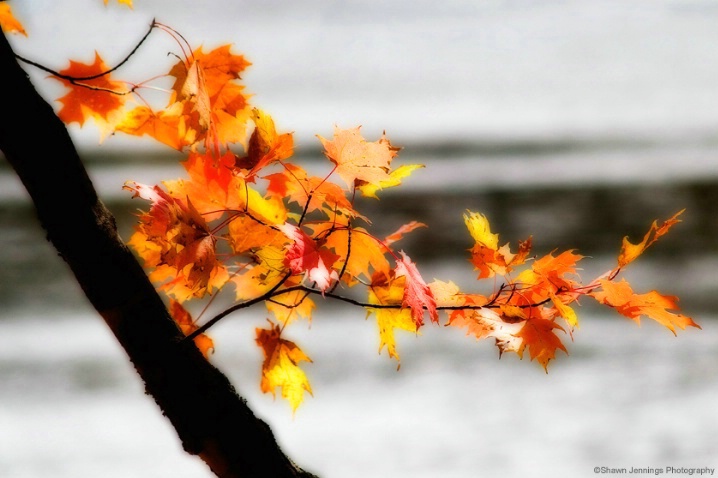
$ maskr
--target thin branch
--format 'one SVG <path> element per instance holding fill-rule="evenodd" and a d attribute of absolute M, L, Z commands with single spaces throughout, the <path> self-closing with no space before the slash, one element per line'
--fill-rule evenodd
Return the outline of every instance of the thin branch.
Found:
<path fill-rule="evenodd" d="M 15 54 L 16 59 L 24 63 L 32 66 L 48 73 L 58 78 L 66 80 L 74 84 L 85 87 L 92 88 L 79 82 L 96 79 L 107 75 L 121 68 L 136 52 L 149 36 L 153 29 L 159 25 L 153 19 L 148 30 L 145 34 L 132 50 L 122 61 L 112 68 L 104 72 L 85 77 L 74 77 L 62 74 L 34 61 L 27 59 L 17 54 Z M 119 94 L 127 94 L 125 93 L 113 92 Z"/>
<path fill-rule="evenodd" d="M 279 290 L 281 286 L 292 274 L 288 273 L 282 280 L 262 295 L 244 302 L 238 303 L 221 312 L 187 336 L 184 340 L 192 340 L 209 329 L 213 325 L 233 312 L 250 307 L 262 301 L 272 301 L 273 297 L 296 291 L 303 291 L 309 294 L 320 295 L 366 309 L 403 309 L 407 307 L 400 303 L 390 304 L 374 304 L 365 302 L 328 291 L 324 291 L 303 285 L 298 285 Z M 496 303 L 497 299 L 496 296 L 483 305 L 454 305 L 436 306 L 437 311 L 494 309 L 502 307 Z M 552 301 L 549 297 L 539 302 L 535 303 L 516 305 L 520 309 L 539 307 Z"/>
<path fill-rule="evenodd" d="M 275 293 L 293 273 L 289 272 L 269 290 L 260 296 L 250 300 L 232 306 L 215 316 L 186 337 L 186 340 L 191 340 L 203 333 L 213 325 L 226 316 L 235 311 L 238 310 L 249 307 L 257 303 L 264 301 L 273 297 Z M 294 288 L 284 289 L 280 293 L 284 293 Z"/>

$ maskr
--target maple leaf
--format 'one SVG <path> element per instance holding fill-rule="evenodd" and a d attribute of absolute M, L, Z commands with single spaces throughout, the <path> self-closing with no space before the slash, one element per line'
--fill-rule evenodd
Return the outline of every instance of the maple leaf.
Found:
<path fill-rule="evenodd" d="M 263 223 L 247 215 L 240 215 L 233 218 L 229 224 L 228 230 L 229 234 L 230 244 L 236 254 L 240 254 L 258 249 L 265 246 L 273 246 L 278 248 L 282 248 L 286 242 L 286 236 L 276 228 Z"/>
<path fill-rule="evenodd" d="M 643 239 L 640 243 L 636 244 L 631 243 L 626 236 L 624 237 L 622 246 L 618 260 L 618 267 L 622 268 L 633 261 L 642 254 L 645 250 L 662 236 L 667 233 L 670 228 L 681 221 L 677 219 L 685 210 L 681 210 L 659 226 L 656 220 L 653 222 L 649 230 L 645 235 Z"/>
<path fill-rule="evenodd" d="M 206 222 L 189 201 L 185 203 L 173 197 L 157 186 L 152 187 L 134 182 L 127 182 L 124 188 L 134 192 L 133 197 L 141 197 L 152 202 L 149 212 L 140 215 L 140 221 L 130 241 L 130 245 L 141 245 L 136 250 L 148 267 L 169 266 L 155 271 L 154 280 L 169 279 L 173 270 L 174 275 L 180 286 L 184 285 L 195 297 L 201 297 L 207 292 L 220 287 L 228 278 L 225 268 L 218 261 L 215 250 L 216 238 L 210 230 Z M 165 288 L 182 292 L 183 288 L 175 289 L 177 282 L 170 282 Z M 187 295 L 183 292 L 175 296 L 185 299 Z M 150 248 L 142 245 L 150 242 L 155 246 Z"/>
<path fill-rule="evenodd" d="M 232 82 L 239 79 L 241 72 L 250 64 L 240 55 L 235 55 L 230 52 L 231 45 L 223 45 L 207 53 L 203 52 L 201 47 L 195 50 L 187 61 L 180 61 L 170 69 L 169 75 L 175 77 L 169 104 L 178 103 L 182 105 L 186 128 L 195 132 L 197 142 L 204 140 L 207 145 L 213 145 L 215 141 L 222 145 L 245 141 L 246 124 L 250 113 L 247 98 L 243 91 L 245 87 Z"/>
<path fill-rule="evenodd" d="M 155 112 L 147 106 L 139 106 L 129 111 L 115 126 L 115 131 L 121 132 L 135 136 L 147 135 L 177 150 L 181 150 L 196 141 L 196 132 L 186 129 L 180 103 L 161 111 Z"/>
<path fill-rule="evenodd" d="M 331 286 L 332 282 L 338 280 L 338 275 L 336 271 L 332 270 L 332 266 L 339 257 L 329 250 L 319 247 L 313 239 L 296 226 L 289 224 L 285 224 L 278 227 L 292 242 L 287 248 L 285 259 L 285 264 L 295 274 L 305 274 L 308 279 L 315 284 L 318 289 L 324 292 Z"/>
<path fill-rule="evenodd" d="M 537 360 L 543 367 L 547 373 L 548 362 L 555 357 L 556 350 L 559 349 L 568 354 L 567 350 L 559 338 L 555 333 L 557 329 L 563 331 L 565 330 L 553 321 L 541 318 L 533 318 L 526 321 L 521 329 L 515 336 L 522 340 L 517 352 L 522 358 L 524 350 L 528 348 L 531 360 Z"/>
<path fill-rule="evenodd" d="M 265 177 L 269 182 L 267 191 L 269 195 L 280 198 L 287 198 L 291 202 L 295 202 L 305 208 L 308 213 L 318 210 L 323 211 L 329 218 L 334 219 L 338 213 L 350 217 L 361 217 L 354 209 L 351 202 L 347 199 L 345 193 L 338 185 L 315 176 L 308 176 L 305 170 L 297 165 L 289 164 L 284 164 L 284 170 L 278 173 L 274 173 Z"/>
<path fill-rule="evenodd" d="M 286 254 L 284 246 L 280 247 L 269 245 L 264 245 L 252 252 L 252 263 L 242 264 L 239 271 L 230 280 L 235 285 L 236 291 L 236 298 L 238 301 L 249 300 L 261 296 L 273 288 L 277 286 L 278 282 L 286 275 L 287 271 L 285 264 L 285 258 Z"/>
<path fill-rule="evenodd" d="M 303 400 L 303 395 L 305 391 L 312 395 L 311 387 L 305 374 L 298 365 L 301 361 L 313 362 L 294 342 L 282 339 L 280 327 L 272 324 L 270 330 L 258 328 L 256 330 L 256 342 L 262 349 L 265 357 L 262 366 L 262 376 L 260 386 L 262 392 L 275 394 L 276 387 L 281 387 L 282 397 L 289 401 L 291 407 L 294 413 Z"/>
<path fill-rule="evenodd" d="M 411 309 L 395 307 L 397 308 L 367 308 L 367 318 L 372 312 L 376 317 L 380 340 L 379 353 L 386 347 L 389 357 L 399 361 L 400 357 L 397 348 L 395 333 L 396 328 L 417 334 L 419 330 L 419 324 L 413 319 Z M 378 272 L 373 276 L 369 292 L 368 303 L 378 305 L 398 305 L 402 303 L 405 292 L 406 277 L 400 277 L 392 276 L 383 272 Z"/>
<path fill-rule="evenodd" d="M 381 182 L 391 181 L 392 179 L 389 173 L 391 160 L 397 155 L 397 148 L 392 147 L 385 135 L 380 140 L 373 142 L 366 141 L 359 132 L 361 126 L 351 129 L 342 129 L 335 127 L 334 136 L 331 141 L 317 135 L 325 150 L 325 154 L 336 166 L 336 172 L 347 184 L 351 188 L 364 184 L 372 184 L 380 187 Z"/>
<path fill-rule="evenodd" d="M 534 261 L 530 269 L 522 271 L 513 282 L 521 287 L 521 294 L 515 297 L 523 305 L 537 304 L 551 298 L 557 291 L 561 291 L 563 300 L 558 299 L 555 303 L 560 302 L 559 308 L 569 303 L 568 294 L 577 289 L 581 284 L 571 277 L 577 274 L 576 264 L 584 257 L 568 250 L 555 257 L 552 252 Z M 569 316 L 565 318 L 570 322 L 573 321 L 573 317 L 567 309 L 561 310 Z"/>
<path fill-rule="evenodd" d="M 237 211 L 246 209 L 246 202 L 247 194 L 244 181 L 234 175 L 233 170 L 235 156 L 230 150 L 218 157 L 209 152 L 204 153 L 190 152 L 186 160 L 181 163 L 189 175 L 189 180 L 168 181 L 164 182 L 170 194 L 176 197 L 187 197 L 192 198 L 193 206 L 209 221 L 219 218 L 223 214 L 229 211 Z"/>
<path fill-rule="evenodd" d="M 676 336 L 675 326 L 684 329 L 688 326 L 700 328 L 691 318 L 681 314 L 670 312 L 678 309 L 676 297 L 664 296 L 655 291 L 643 294 L 634 293 L 629 283 L 624 279 L 619 282 L 615 282 L 605 279 L 599 279 L 601 290 L 588 293 L 599 302 L 613 308 L 618 312 L 640 324 L 640 316 L 646 316 L 665 326 Z"/>
<path fill-rule="evenodd" d="M 13 14 L 9 2 L 4 1 L 0 3 L 0 27 L 3 32 L 16 34 L 21 34 L 27 37 L 27 34 L 21 22 L 19 22 Z"/>
<path fill-rule="evenodd" d="M 287 133 L 280 135 L 277 134 L 274 122 L 270 116 L 255 107 L 252 111 L 252 119 L 255 124 L 255 129 L 250 138 L 246 156 L 237 160 L 236 166 L 247 171 L 246 177 L 251 178 L 260 170 L 272 162 L 282 160 L 290 157 L 293 153 L 293 137 L 291 133 Z"/>
<path fill-rule="evenodd" d="M 185 336 L 188 336 L 199 328 L 192 319 L 191 315 L 182 305 L 179 301 L 170 298 L 169 312 L 173 319 L 178 325 Z M 196 346 L 203 354 L 207 358 L 210 353 L 214 351 L 214 342 L 205 334 L 200 334 L 193 339 Z"/>
<path fill-rule="evenodd" d="M 488 220 L 483 214 L 469 211 L 464 215 L 465 224 L 476 244 L 469 250 L 472 254 L 471 261 L 479 272 L 478 279 L 493 277 L 495 274 L 506 275 L 515 267 L 525 263 L 531 248 L 532 242 L 530 237 L 525 241 L 519 243 L 519 251 L 515 254 L 511 253 L 509 244 L 499 247 L 498 243 L 499 239 L 498 234 L 492 233 Z"/>
<path fill-rule="evenodd" d="M 338 228 L 332 223 L 321 223 L 309 225 L 315 236 L 324 238 L 326 247 L 334 252 L 339 257 L 336 267 L 344 270 L 344 275 L 341 279 L 349 286 L 354 285 L 363 279 L 370 280 L 375 272 L 389 273 L 390 265 L 386 257 L 388 252 L 387 248 L 364 228 L 360 227 L 344 227 Z"/>
<path fill-rule="evenodd" d="M 410 308 L 412 312 L 412 317 L 418 327 L 423 325 L 423 321 L 424 309 L 426 309 L 431 320 L 438 323 L 438 314 L 436 308 L 436 302 L 430 289 L 421 276 L 416 266 L 404 252 L 400 251 L 401 257 L 397 262 L 395 272 L 397 277 L 405 277 L 406 281 L 402 303 L 405 306 Z"/>
<path fill-rule="evenodd" d="M 63 106 L 58 113 L 59 118 L 66 124 L 77 122 L 82 126 L 87 119 L 91 117 L 101 126 L 116 121 L 110 116 L 116 116 L 124 105 L 126 89 L 122 83 L 110 80 L 110 74 L 105 74 L 109 69 L 96 51 L 94 63 L 88 64 L 77 62 L 71 60 L 69 67 L 59 72 L 66 77 L 78 78 L 78 81 L 60 77 L 53 77 L 68 88 L 70 92 L 58 100 Z"/>
<path fill-rule="evenodd" d="M 476 309 L 470 309 L 458 310 L 451 314 L 450 319 L 447 325 L 460 328 L 466 328 L 468 335 L 472 335 L 478 340 L 486 338 L 495 338 L 495 344 L 499 350 L 500 355 L 506 352 L 519 352 L 523 341 L 518 335 L 525 321 L 525 315 L 518 317 L 508 314 L 504 315 L 501 309 L 492 309 L 485 307 Z M 473 304 L 467 300 L 467 304 Z"/>

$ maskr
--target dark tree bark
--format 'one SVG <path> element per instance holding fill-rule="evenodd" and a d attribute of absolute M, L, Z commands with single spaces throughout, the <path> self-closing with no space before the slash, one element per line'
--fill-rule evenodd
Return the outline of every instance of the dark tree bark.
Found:
<path fill-rule="evenodd" d="M 165 306 L 139 264 L 117 234 L 114 218 L 99 199 L 65 127 L 35 89 L 18 63 L 5 36 L 0 34 L 0 90 L 6 95 L 0 115 L 0 148 L 30 194 L 47 237 L 70 267 L 89 300 L 111 329 L 144 382 L 147 394 L 151 395 L 175 428 L 187 452 L 201 457 L 216 475 L 223 477 L 305 477 L 314 476 L 298 468 L 279 448 L 268 425 L 254 415 L 223 374 L 208 362 L 191 341 L 183 341 L 184 336 L 170 317 Z"/>

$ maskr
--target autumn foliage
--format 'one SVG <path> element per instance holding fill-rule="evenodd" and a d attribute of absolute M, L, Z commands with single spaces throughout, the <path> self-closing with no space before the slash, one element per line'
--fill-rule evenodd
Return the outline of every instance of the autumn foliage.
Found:
<path fill-rule="evenodd" d="M 580 324 L 575 308 L 581 299 L 592 299 L 637 322 L 645 316 L 674 331 L 698 324 L 678 312 L 677 299 L 656 292 L 636 293 L 625 279 L 619 273 L 678 222 L 681 211 L 662 223 L 654 222 L 641 242 L 623 241 L 615 268 L 589 281 L 582 281 L 577 271 L 584 257 L 573 250 L 534 254 L 530 237 L 516 245 L 502 244 L 484 214 L 467 210 L 463 219 L 473 245 L 466 253 L 478 280 L 488 280 L 496 286 L 490 295 L 463 290 L 451 281 L 435 280 L 427 283 L 408 254 L 396 246 L 403 236 L 426 225 L 414 221 L 383 238 L 371 233 L 371 221 L 355 208 L 359 196 L 377 198 L 384 189 L 395 187 L 423 165 L 396 165 L 399 150 L 385 134 L 373 140 L 364 137 L 359 127 L 335 128 L 331 137 L 317 137 L 327 159 L 325 170 L 315 176 L 293 160 L 294 144 L 292 133 L 277 127 L 270 114 L 252 105 L 240 77 L 250 63 L 227 44 L 211 50 L 192 49 L 176 31 L 157 22 L 151 27 L 173 36 L 182 49 L 167 71 L 146 82 L 119 81 L 97 53 L 91 65 L 74 61 L 54 76 L 70 90 L 60 100 L 59 118 L 82 126 L 90 118 L 108 132 L 151 137 L 181 153 L 186 177 L 151 186 L 128 181 L 124 189 L 148 203 L 129 242 L 143 262 L 154 284 L 169 297 L 169 308 L 180 329 L 209 357 L 214 345 L 205 333 L 210 326 L 235 311 L 263 302 L 269 318 L 257 327 L 255 340 L 263 352 L 261 391 L 281 394 L 295 410 L 311 388 L 301 364 L 312 360 L 288 335 L 294 322 L 310 319 L 317 300 L 335 299 L 365 308 L 379 328 L 379 349 L 399 361 L 395 331 L 419 332 L 427 323 L 459 328 L 477 339 L 492 339 L 501 353 L 526 354 L 546 369 Z M 209 319 L 194 320 L 182 304 L 220 293 L 234 293 L 235 305 Z M 142 91 L 164 78 L 169 78 L 165 102 L 156 106 L 145 99 Z"/>

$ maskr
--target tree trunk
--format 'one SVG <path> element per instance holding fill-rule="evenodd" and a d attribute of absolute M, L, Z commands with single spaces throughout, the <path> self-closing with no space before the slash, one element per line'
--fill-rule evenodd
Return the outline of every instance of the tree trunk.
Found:
<path fill-rule="evenodd" d="M 0 116 L 0 148 L 30 194 L 47 237 L 70 267 L 89 300 L 111 329 L 144 382 L 147 393 L 151 395 L 175 428 L 187 452 L 201 457 L 216 475 L 223 477 L 305 477 L 314 476 L 298 468 L 279 448 L 268 425 L 254 415 L 223 374 L 208 362 L 191 341 L 183 341 L 184 336 L 170 317 L 165 306 L 139 264 L 117 233 L 114 218 L 99 199 L 64 125 L 40 96 L 16 61 L 11 47 L 3 33 L 0 37 L 0 89 L 6 96 Z"/>

